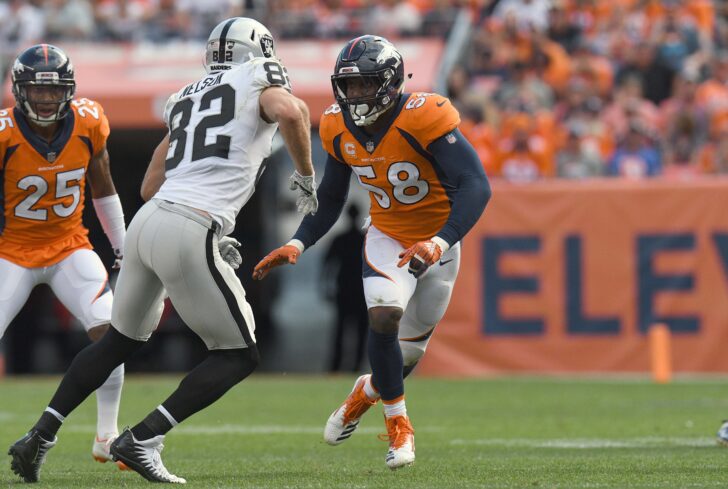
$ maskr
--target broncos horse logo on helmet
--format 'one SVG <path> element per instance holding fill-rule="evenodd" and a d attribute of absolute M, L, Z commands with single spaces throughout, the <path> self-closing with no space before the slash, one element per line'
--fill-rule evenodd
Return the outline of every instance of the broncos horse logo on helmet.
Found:
<path fill-rule="evenodd" d="M 47 44 L 38 44 L 23 51 L 15 60 L 11 71 L 12 91 L 16 101 L 17 108 L 30 120 L 39 126 L 48 126 L 64 118 L 70 111 L 70 102 L 73 98 L 76 86 L 73 66 L 68 57 L 60 48 Z"/>
<path fill-rule="evenodd" d="M 372 124 L 398 101 L 404 89 L 404 64 L 402 56 L 392 43 L 382 37 L 367 35 L 350 40 L 339 54 L 331 80 L 335 98 L 343 110 L 347 110 L 357 126 L 364 126 Z M 357 79 L 367 86 L 377 87 L 375 93 L 352 97 L 347 92 L 347 84 Z"/>

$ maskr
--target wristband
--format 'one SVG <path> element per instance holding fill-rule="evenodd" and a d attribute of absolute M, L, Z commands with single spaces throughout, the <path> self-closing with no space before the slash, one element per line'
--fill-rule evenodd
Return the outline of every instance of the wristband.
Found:
<path fill-rule="evenodd" d="M 449 250 L 450 246 L 445 240 L 437 236 L 431 238 L 431 241 L 438 245 L 443 253 L 444 253 Z"/>

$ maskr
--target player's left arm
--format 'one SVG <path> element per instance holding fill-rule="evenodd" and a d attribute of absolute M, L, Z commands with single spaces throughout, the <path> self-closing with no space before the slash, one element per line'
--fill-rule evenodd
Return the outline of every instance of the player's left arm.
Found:
<path fill-rule="evenodd" d="M 118 268 L 123 254 L 123 247 L 125 235 L 125 224 L 122 206 L 111 176 L 109 155 L 105 143 L 100 151 L 92 157 L 88 165 L 87 180 L 92 197 L 92 201 L 98 218 L 115 254 L 116 258 L 113 268 Z"/>
<path fill-rule="evenodd" d="M 417 278 L 444 253 L 453 245 L 461 240 L 477 221 L 483 212 L 491 196 L 491 190 L 488 180 L 476 151 L 457 128 L 447 134 L 433 141 L 427 148 L 434 158 L 447 179 L 455 188 L 449 216 L 443 227 L 429 240 L 416 243 L 401 254 L 398 266 L 409 264 L 409 271 Z"/>
<path fill-rule="evenodd" d="M 435 236 L 446 242 L 448 248 L 460 241 L 475 224 L 483 212 L 492 194 L 490 185 L 480 160 L 474 148 L 458 129 L 456 129 L 431 143 L 427 149 L 431 153 L 449 181 L 455 186 L 455 190 L 448 220 Z"/>

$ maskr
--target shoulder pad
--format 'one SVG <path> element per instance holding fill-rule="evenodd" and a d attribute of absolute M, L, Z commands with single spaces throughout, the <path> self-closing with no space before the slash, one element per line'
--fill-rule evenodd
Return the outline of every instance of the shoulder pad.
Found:
<path fill-rule="evenodd" d="M 72 110 L 75 112 L 77 121 L 87 127 L 92 128 L 97 127 L 103 124 L 109 125 L 105 115 L 103 107 L 96 101 L 86 98 L 79 98 L 71 101 Z"/>
<path fill-rule="evenodd" d="M 408 98 L 402 110 L 397 119 L 396 124 L 403 130 L 411 134 L 426 148 L 435 140 L 457 128 L 460 123 L 459 113 L 447 98 L 435 93 L 424 93 L 412 93 Z"/>
<path fill-rule="evenodd" d="M 284 88 L 290 92 L 292 90 L 290 81 L 287 70 L 280 60 L 269 58 L 255 58 L 247 63 L 246 63 L 253 72 L 253 86 L 261 88 L 266 88 L 274 86 L 279 86 Z"/>
<path fill-rule="evenodd" d="M 320 127 L 327 125 L 336 125 L 343 124 L 342 108 L 336 103 L 328 107 L 323 113 L 320 119 Z"/>
<path fill-rule="evenodd" d="M 175 103 L 180 99 L 179 92 L 178 92 L 171 95 L 167 100 L 164 107 L 163 116 L 163 120 L 167 126 L 170 122 L 169 119 L 169 115 Z"/>
<path fill-rule="evenodd" d="M 76 122 L 77 128 L 87 131 L 86 135 L 90 138 L 93 154 L 96 155 L 100 149 L 104 147 L 110 132 L 109 122 L 104 112 L 103 108 L 98 102 L 85 98 L 82 98 L 71 101 L 72 107 L 76 115 Z"/>
<path fill-rule="evenodd" d="M 7 141 L 12 137 L 14 129 L 17 125 L 14 119 L 13 114 L 13 107 L 11 107 L 0 110 L 0 145 L 4 144 Z"/>
<path fill-rule="evenodd" d="M 340 107 L 338 104 L 334 104 L 325 110 L 321 117 L 319 127 L 319 135 L 325 150 L 330 154 L 335 156 L 335 152 L 333 146 L 333 141 L 336 136 L 346 131 L 346 129 Z"/>

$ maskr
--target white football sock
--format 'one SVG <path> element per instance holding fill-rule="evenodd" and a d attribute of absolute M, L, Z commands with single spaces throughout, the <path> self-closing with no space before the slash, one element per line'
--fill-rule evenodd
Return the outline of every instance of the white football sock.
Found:
<path fill-rule="evenodd" d="M 385 416 L 388 418 L 401 415 L 406 416 L 407 412 L 404 398 L 403 396 L 400 400 L 390 404 L 386 402 L 383 402 L 384 412 Z"/>
<path fill-rule="evenodd" d="M 160 404 L 156 409 L 168 420 L 172 427 L 174 427 L 178 425 L 179 424 L 163 405 Z"/>
<path fill-rule="evenodd" d="M 370 374 L 366 379 L 363 388 L 365 395 L 371 400 L 376 400 L 380 398 L 379 391 L 375 390 L 371 382 L 372 377 Z"/>
<path fill-rule="evenodd" d="M 122 387 L 124 379 L 124 365 L 122 364 L 112 371 L 112 372 L 105 382 L 96 390 L 97 404 L 97 434 L 102 437 L 111 433 L 118 433 L 118 413 Z"/>

